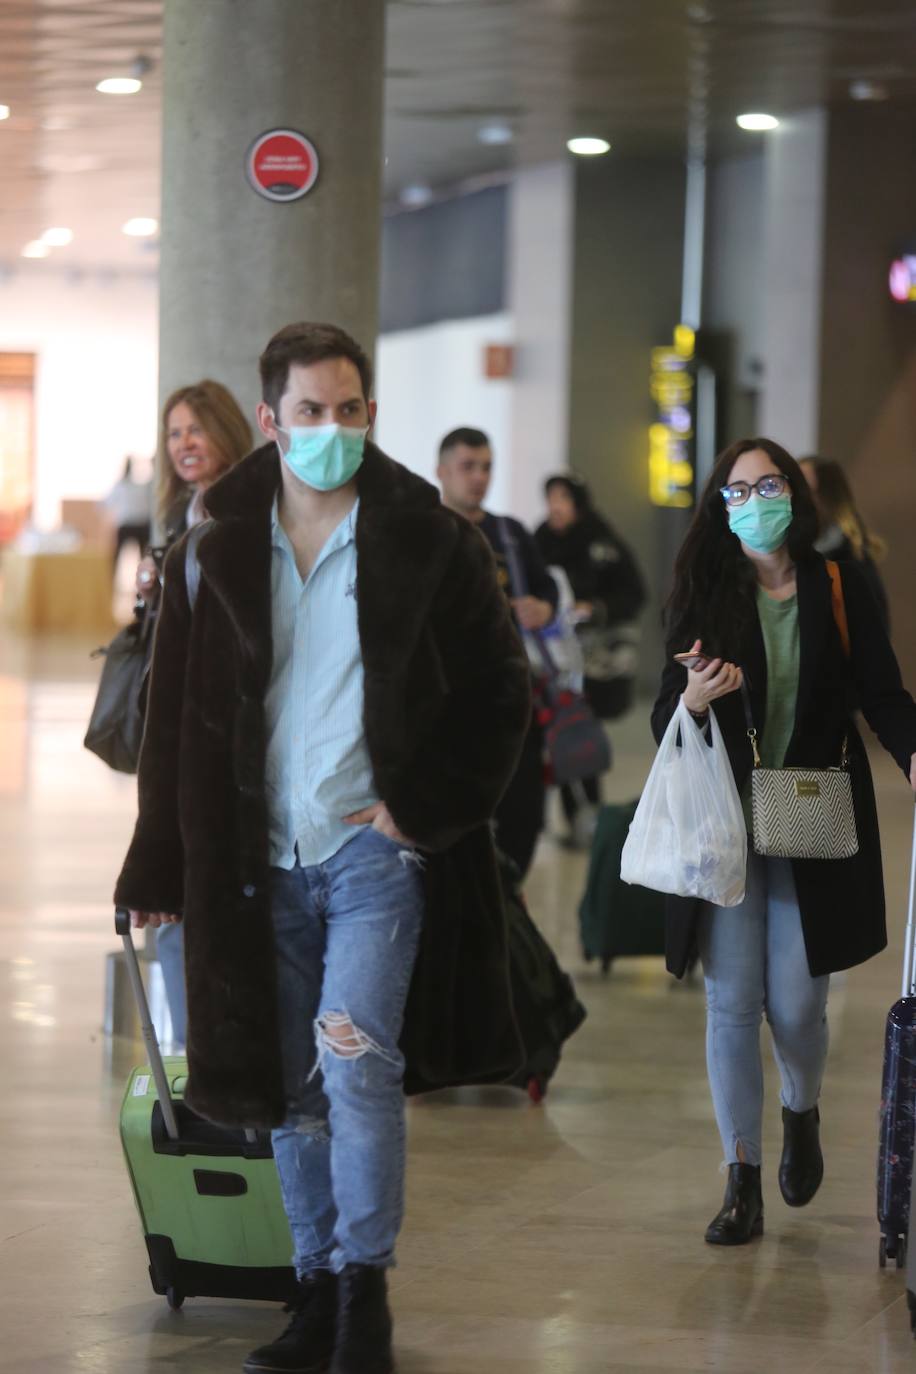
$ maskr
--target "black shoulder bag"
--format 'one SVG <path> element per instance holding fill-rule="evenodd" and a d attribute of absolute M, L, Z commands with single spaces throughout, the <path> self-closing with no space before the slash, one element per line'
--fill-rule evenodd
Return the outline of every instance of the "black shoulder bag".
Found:
<path fill-rule="evenodd" d="M 155 615 L 148 608 L 115 636 L 111 643 L 94 651 L 92 658 L 104 657 L 103 669 L 83 745 L 115 771 L 131 774 L 136 773 L 144 726 L 146 689 L 152 654 Z"/>
<path fill-rule="evenodd" d="M 115 771 L 132 774 L 137 771 L 145 720 L 146 696 L 153 651 L 155 614 L 147 607 L 106 646 L 95 650 L 92 656 L 105 658 L 97 693 L 83 745 Z M 193 612 L 200 578 L 197 546 L 210 521 L 204 521 L 192 527 L 187 540 L 185 567 L 189 606 Z"/>

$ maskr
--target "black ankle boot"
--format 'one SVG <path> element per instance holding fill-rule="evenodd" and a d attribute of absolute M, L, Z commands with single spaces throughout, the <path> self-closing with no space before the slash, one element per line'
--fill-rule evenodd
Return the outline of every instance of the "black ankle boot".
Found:
<path fill-rule="evenodd" d="M 247 1374 L 324 1374 L 330 1367 L 334 1349 L 338 1302 L 338 1278 L 329 1271 L 318 1271 L 300 1280 L 300 1294 L 285 1310 L 294 1314 L 284 1333 L 276 1341 L 252 1351 L 245 1360 L 243 1367 Z"/>
<path fill-rule="evenodd" d="M 824 1166 L 819 1137 L 819 1110 L 817 1106 L 799 1114 L 783 1106 L 784 1143 L 778 1179 L 783 1198 L 790 1207 L 802 1207 L 809 1203 L 818 1191 L 823 1178 Z"/>
<path fill-rule="evenodd" d="M 392 1349 L 392 1321 L 387 1302 L 387 1287 L 385 1270 L 368 1266 L 352 1264 L 345 1267 L 340 1276 L 340 1283 L 336 1342 L 331 1374 L 393 1374 L 394 1364 Z"/>
<path fill-rule="evenodd" d="M 706 1229 L 705 1242 L 712 1244 L 735 1246 L 749 1243 L 752 1238 L 763 1234 L 764 1225 L 760 1167 L 741 1163 L 729 1164 L 728 1179 L 722 1209 Z"/>

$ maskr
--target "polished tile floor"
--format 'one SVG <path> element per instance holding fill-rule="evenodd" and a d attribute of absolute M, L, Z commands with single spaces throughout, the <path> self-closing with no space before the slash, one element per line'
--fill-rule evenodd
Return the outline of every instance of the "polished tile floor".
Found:
<path fill-rule="evenodd" d="M 698 987 L 673 985 L 656 959 L 622 962 L 606 981 L 579 959 L 575 925 L 584 861 L 544 839 L 529 886 L 531 908 L 576 978 L 590 1018 L 571 1044 L 543 1107 L 509 1090 L 456 1093 L 411 1104 L 408 1221 L 392 1286 L 401 1374 L 607 1374 L 611 1371 L 876 1374 L 916 1368 L 900 1274 L 877 1270 L 874 1164 L 884 1013 L 897 992 L 912 805 L 901 777 L 880 757 L 876 768 L 885 843 L 893 946 L 889 953 L 834 983 L 831 1000 L 833 1048 L 823 1107 L 827 1178 L 810 1208 L 794 1214 L 781 1205 L 774 1177 L 779 1115 L 773 1074 L 768 1077 L 767 1235 L 751 1248 L 729 1253 L 704 1246 L 701 1232 L 720 1201 L 719 1151 L 704 1078 L 702 997 Z M 137 1045 L 106 1041 L 101 1032 L 105 952 L 115 947 L 108 894 L 132 825 L 134 782 L 110 774 L 80 747 L 96 673 L 83 644 L 7 642 L 0 650 L 0 1368 L 36 1374 L 136 1374 L 175 1370 L 199 1374 L 238 1369 L 246 1351 L 278 1329 L 277 1308 L 191 1299 L 177 1315 L 153 1294 L 117 1135 L 118 1100 Z M 618 758 L 609 789 L 614 800 L 633 796 L 643 779 L 651 746 L 642 714 L 614 731 Z"/>

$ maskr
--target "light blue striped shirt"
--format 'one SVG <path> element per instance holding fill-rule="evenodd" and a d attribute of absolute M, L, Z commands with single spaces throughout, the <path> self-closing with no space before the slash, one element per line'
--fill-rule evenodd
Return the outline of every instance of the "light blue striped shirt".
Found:
<path fill-rule="evenodd" d="M 359 502 L 327 540 L 306 581 L 301 580 L 289 538 L 280 524 L 276 499 L 272 514 L 272 673 L 266 696 L 267 752 L 266 776 L 270 834 L 270 863 L 291 870 L 298 858 L 303 867 L 323 863 L 359 831 L 343 823 L 343 817 L 378 801 L 363 729 L 364 680 L 357 621 L 355 530 Z"/>

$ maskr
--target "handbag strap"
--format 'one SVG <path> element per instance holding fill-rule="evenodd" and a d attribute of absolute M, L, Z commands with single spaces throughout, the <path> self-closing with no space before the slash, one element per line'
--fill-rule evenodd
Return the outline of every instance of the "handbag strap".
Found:
<path fill-rule="evenodd" d="M 851 644 L 845 600 L 841 574 L 839 566 L 835 561 L 825 560 L 831 584 L 832 613 L 839 633 L 844 655 L 848 661 L 851 656 Z"/>
<path fill-rule="evenodd" d="M 755 769 L 761 768 L 761 760 L 757 743 L 757 732 L 753 719 L 750 697 L 745 678 L 742 673 L 741 692 L 747 730 L 747 736 L 751 744 Z"/>

